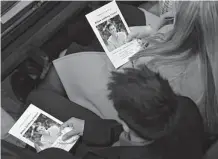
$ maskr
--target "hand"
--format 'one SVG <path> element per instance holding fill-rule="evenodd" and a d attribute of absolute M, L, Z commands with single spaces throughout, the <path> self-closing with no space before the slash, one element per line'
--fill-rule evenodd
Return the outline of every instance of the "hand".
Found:
<path fill-rule="evenodd" d="M 165 13 L 160 16 L 160 18 L 166 19 L 171 18 L 173 18 L 175 16 L 173 11 L 169 11 Z"/>
<path fill-rule="evenodd" d="M 168 11 L 170 12 L 167 12 L 163 14 L 160 16 L 160 20 L 157 26 L 157 30 L 158 30 L 165 25 L 167 21 L 173 19 L 175 15 L 174 15 L 173 11 Z"/>
<path fill-rule="evenodd" d="M 72 137 L 73 136 L 77 135 L 81 135 L 82 136 L 83 134 L 85 122 L 84 120 L 78 119 L 73 117 L 69 119 L 69 120 L 62 124 L 61 129 L 60 127 L 61 132 L 64 128 L 69 127 L 73 128 L 74 129 L 70 131 L 64 135 L 63 134 L 62 140 L 65 141 Z"/>
<path fill-rule="evenodd" d="M 128 42 L 134 39 L 138 39 L 145 38 L 149 36 L 154 33 L 154 32 L 153 28 L 149 25 L 145 26 L 138 26 L 130 27 L 130 33 L 127 38 L 127 40 Z"/>

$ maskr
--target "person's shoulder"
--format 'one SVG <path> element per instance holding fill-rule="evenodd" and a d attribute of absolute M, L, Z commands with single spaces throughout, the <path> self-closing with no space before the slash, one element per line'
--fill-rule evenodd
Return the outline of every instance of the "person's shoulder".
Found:
<path fill-rule="evenodd" d="M 185 96 L 178 95 L 177 97 L 177 101 L 180 103 L 185 103 L 183 104 L 190 105 L 192 107 L 196 107 L 197 109 L 197 106 L 195 102 L 190 98 Z"/>
<path fill-rule="evenodd" d="M 118 32 L 118 36 L 122 36 L 125 37 L 126 35 L 126 33 L 121 31 L 122 32 Z"/>
<path fill-rule="evenodd" d="M 118 158 L 115 156 L 119 156 L 119 158 L 131 159 L 135 158 L 140 159 L 150 158 L 155 159 L 160 159 L 161 154 L 159 150 L 160 145 L 158 145 L 155 141 L 154 145 L 153 143 L 145 146 L 128 146 L 130 147 L 122 146 L 118 146 L 112 147 L 109 149 L 104 149 L 104 152 L 108 152 L 106 153 L 109 154 L 111 153 L 114 157 L 111 158 Z M 101 154 L 101 152 L 99 153 L 98 151 L 98 154 Z M 88 158 L 88 155 L 87 156 Z"/>
<path fill-rule="evenodd" d="M 193 100 L 188 97 L 184 96 L 178 96 L 177 98 L 178 108 L 179 112 L 180 110 L 179 114 L 182 116 L 183 120 L 188 120 L 187 123 L 189 123 L 193 122 L 203 124 L 202 118 L 199 110 L 197 105 Z"/>
<path fill-rule="evenodd" d="M 107 41 L 110 42 L 112 40 L 112 36 L 110 36 Z"/>
<path fill-rule="evenodd" d="M 199 113 L 199 111 L 196 103 L 190 98 L 186 96 L 184 96 L 178 95 L 177 98 L 178 107 L 180 107 L 184 110 L 186 111 L 190 111 L 194 112 Z"/>
<path fill-rule="evenodd" d="M 197 106 L 193 100 L 192 100 L 188 97 L 182 96 L 178 96 L 178 115 L 175 134 L 177 137 L 179 134 L 180 138 L 179 141 L 177 144 L 181 142 L 181 149 L 183 149 L 187 152 L 193 152 L 193 156 L 194 155 L 198 156 L 201 155 L 201 149 L 203 142 L 204 128 L 203 119 Z"/>

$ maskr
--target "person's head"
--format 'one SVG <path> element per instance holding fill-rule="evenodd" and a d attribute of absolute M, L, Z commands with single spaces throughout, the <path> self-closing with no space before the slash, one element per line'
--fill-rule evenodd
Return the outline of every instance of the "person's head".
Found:
<path fill-rule="evenodd" d="M 113 24 L 111 23 L 107 25 L 107 29 L 111 35 L 116 35 L 117 31 L 116 26 Z"/>
<path fill-rule="evenodd" d="M 48 133 L 45 127 L 41 125 L 37 125 L 35 128 L 35 132 L 37 132 L 39 134 L 44 135 L 48 134 Z"/>
<path fill-rule="evenodd" d="M 159 66 L 165 64 L 172 64 L 186 61 L 197 55 L 200 57 L 202 69 L 202 78 L 204 85 L 204 95 L 202 98 L 201 102 L 204 106 L 202 110 L 202 115 L 204 115 L 205 123 L 207 125 L 212 129 L 218 127 L 218 100 L 217 102 L 218 94 L 218 29 L 218 1 L 181 1 L 179 4 L 175 19 L 174 29 L 166 36 L 166 40 L 151 47 L 135 55 L 132 59 L 135 60 L 140 57 L 144 56 L 163 55 L 160 59 L 152 62 Z M 214 123 L 217 123 L 215 127 Z"/>
<path fill-rule="evenodd" d="M 136 69 L 131 68 L 125 69 L 123 73 L 112 72 L 111 80 L 108 85 L 108 90 L 110 91 L 109 98 L 113 102 L 114 106 L 118 113 L 118 115 L 123 122 L 122 122 L 124 130 L 125 131 L 136 134 L 140 137 L 146 140 L 154 140 L 166 135 L 173 127 L 173 119 L 176 113 L 177 107 L 177 102 L 176 98 L 177 96 L 172 90 L 167 80 L 163 79 L 159 74 L 151 71 L 144 65 Z"/>
<path fill-rule="evenodd" d="M 41 127 L 42 123 L 40 122 L 38 122 L 34 125 L 40 125 Z"/>

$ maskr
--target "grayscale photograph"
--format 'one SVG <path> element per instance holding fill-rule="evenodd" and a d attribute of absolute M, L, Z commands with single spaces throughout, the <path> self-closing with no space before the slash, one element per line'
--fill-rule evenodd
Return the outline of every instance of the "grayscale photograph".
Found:
<path fill-rule="evenodd" d="M 127 43 L 127 36 L 128 34 L 124 24 L 123 23 L 119 15 L 117 15 L 102 23 L 97 26 L 96 26 L 104 42 L 107 47 L 108 51 L 110 51 L 110 52 L 118 48 L 126 43 Z"/>
<path fill-rule="evenodd" d="M 163 0 L 123 1 L 119 0 L 89 1 L 79 1 L 17 0 L 1 0 L 1 7 L 1 158 L 6 159 L 162 159 L 218 159 L 218 0 Z M 36 111 L 31 114 L 27 111 L 30 106 L 43 111 Z"/>

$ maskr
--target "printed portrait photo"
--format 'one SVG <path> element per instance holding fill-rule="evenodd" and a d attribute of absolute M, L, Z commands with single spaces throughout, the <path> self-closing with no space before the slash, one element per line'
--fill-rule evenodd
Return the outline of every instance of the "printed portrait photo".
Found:
<path fill-rule="evenodd" d="M 126 28 L 121 19 L 119 15 L 117 15 L 102 23 L 97 26 L 96 26 L 104 42 L 107 47 L 108 51 L 110 52 L 114 50 L 127 43 L 127 36 L 128 34 Z"/>
<path fill-rule="evenodd" d="M 43 149 L 50 147 L 55 141 L 59 136 L 60 128 L 61 125 L 57 123 L 51 119 L 46 116 L 42 114 L 40 114 L 38 118 L 35 121 L 25 133 L 23 136 L 24 137 L 31 141 L 31 142 L 36 143 Z"/>

